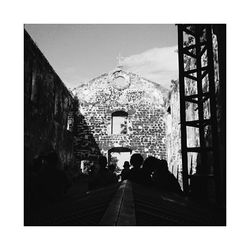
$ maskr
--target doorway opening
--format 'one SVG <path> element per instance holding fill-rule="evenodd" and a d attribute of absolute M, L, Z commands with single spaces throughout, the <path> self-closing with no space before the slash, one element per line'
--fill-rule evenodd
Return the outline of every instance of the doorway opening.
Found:
<path fill-rule="evenodd" d="M 111 148 L 108 152 L 108 163 L 116 165 L 117 172 L 121 172 L 123 168 L 124 162 L 126 161 L 130 162 L 130 158 L 132 153 L 132 150 L 130 148 L 122 147 L 114 147 L 116 148 Z"/>

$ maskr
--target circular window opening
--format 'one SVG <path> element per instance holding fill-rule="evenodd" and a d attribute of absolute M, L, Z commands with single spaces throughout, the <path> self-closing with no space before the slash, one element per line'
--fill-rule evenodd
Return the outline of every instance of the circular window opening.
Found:
<path fill-rule="evenodd" d="M 128 87 L 129 83 L 126 81 L 124 77 L 118 76 L 120 77 L 115 78 L 114 81 L 114 87 L 119 90 L 122 90 Z"/>

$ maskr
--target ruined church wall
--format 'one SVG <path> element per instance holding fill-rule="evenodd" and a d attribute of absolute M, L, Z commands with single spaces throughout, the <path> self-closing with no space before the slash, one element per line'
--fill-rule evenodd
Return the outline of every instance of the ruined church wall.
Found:
<path fill-rule="evenodd" d="M 155 87 L 154 84 L 133 74 L 126 74 L 127 79 L 130 83 L 129 87 L 121 90 L 115 88 L 107 73 L 106 74 L 79 88 L 75 93 L 78 97 L 80 101 L 80 111 L 87 123 L 78 125 L 78 137 L 75 149 L 78 159 L 87 159 L 90 157 L 94 162 L 100 153 L 107 156 L 109 149 L 116 147 L 125 147 L 130 149 L 134 152 L 141 153 L 145 158 L 150 155 L 166 160 L 166 126 L 164 118 L 165 110 L 163 96 L 160 90 Z M 124 111 L 128 113 L 127 128 L 127 134 L 111 134 L 112 113 L 116 111 Z M 125 74 L 126 73 L 121 72 L 117 74 Z"/>

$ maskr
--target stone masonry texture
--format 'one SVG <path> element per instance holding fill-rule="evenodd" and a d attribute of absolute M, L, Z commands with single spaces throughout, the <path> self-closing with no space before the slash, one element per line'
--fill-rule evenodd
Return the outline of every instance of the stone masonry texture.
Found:
<path fill-rule="evenodd" d="M 104 74 L 74 89 L 73 93 L 78 97 L 80 105 L 80 111 L 83 116 L 86 123 L 78 124 L 78 128 L 77 141 L 75 147 L 75 151 L 79 160 L 83 160 L 93 156 L 93 162 L 100 152 L 104 155 L 108 156 L 108 150 L 117 147 L 122 147 L 131 149 L 133 153 L 141 153 L 145 158 L 150 155 L 166 160 L 166 124 L 164 119 L 166 112 L 166 96 L 160 86 L 156 83 L 147 80 L 135 74 L 123 71 L 120 67 L 109 73 Z M 116 111 L 124 111 L 128 114 L 127 125 L 127 134 L 112 134 L 111 128 L 112 126 L 112 113 Z M 88 142 L 91 133 L 95 143 Z M 90 149 L 87 147 L 89 143 L 92 144 Z M 118 79 L 122 80 L 120 82 L 116 81 Z M 85 133 L 87 130 L 89 135 Z"/>

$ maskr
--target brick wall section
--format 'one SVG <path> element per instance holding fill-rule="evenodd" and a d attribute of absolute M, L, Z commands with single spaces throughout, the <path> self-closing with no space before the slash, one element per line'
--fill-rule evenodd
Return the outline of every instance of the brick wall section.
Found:
<path fill-rule="evenodd" d="M 90 155 L 93 159 L 101 153 L 107 156 L 108 150 L 114 147 L 125 147 L 142 154 L 145 157 L 152 155 L 159 158 L 166 159 L 166 126 L 164 118 L 166 111 L 165 107 L 166 99 L 166 95 L 159 85 L 138 76 L 138 75 L 126 72 L 120 69 L 118 69 L 108 74 L 104 74 L 73 90 L 74 94 L 79 98 L 80 104 L 80 111 L 84 118 L 87 124 L 78 124 L 78 136 L 75 150 L 79 160 L 87 159 Z M 128 113 L 128 134 L 111 134 L 112 113 L 116 111 L 124 111 Z M 115 81 L 117 77 L 124 77 L 124 86 L 117 86 Z M 93 135 L 90 141 L 84 130 Z M 88 142 L 92 147 L 92 152 L 87 148 Z"/>
<path fill-rule="evenodd" d="M 24 33 L 24 118 L 24 135 L 25 157 L 25 173 L 28 174 L 29 167 L 32 161 L 35 156 L 53 149 L 58 152 L 61 162 L 62 168 L 73 163 L 73 136 L 71 132 L 67 130 L 68 115 L 72 110 L 74 106 L 74 99 L 68 90 L 48 62 L 26 31 Z"/>
<path fill-rule="evenodd" d="M 173 80 L 171 89 L 169 93 L 168 105 L 167 122 L 167 141 L 166 139 L 167 147 L 167 159 L 170 172 L 172 172 L 179 181 L 181 185 L 182 183 L 182 177 L 181 173 L 182 169 L 181 154 L 181 141 L 180 118 L 180 109 L 179 90 L 179 86 L 178 81 L 174 81 Z"/>

